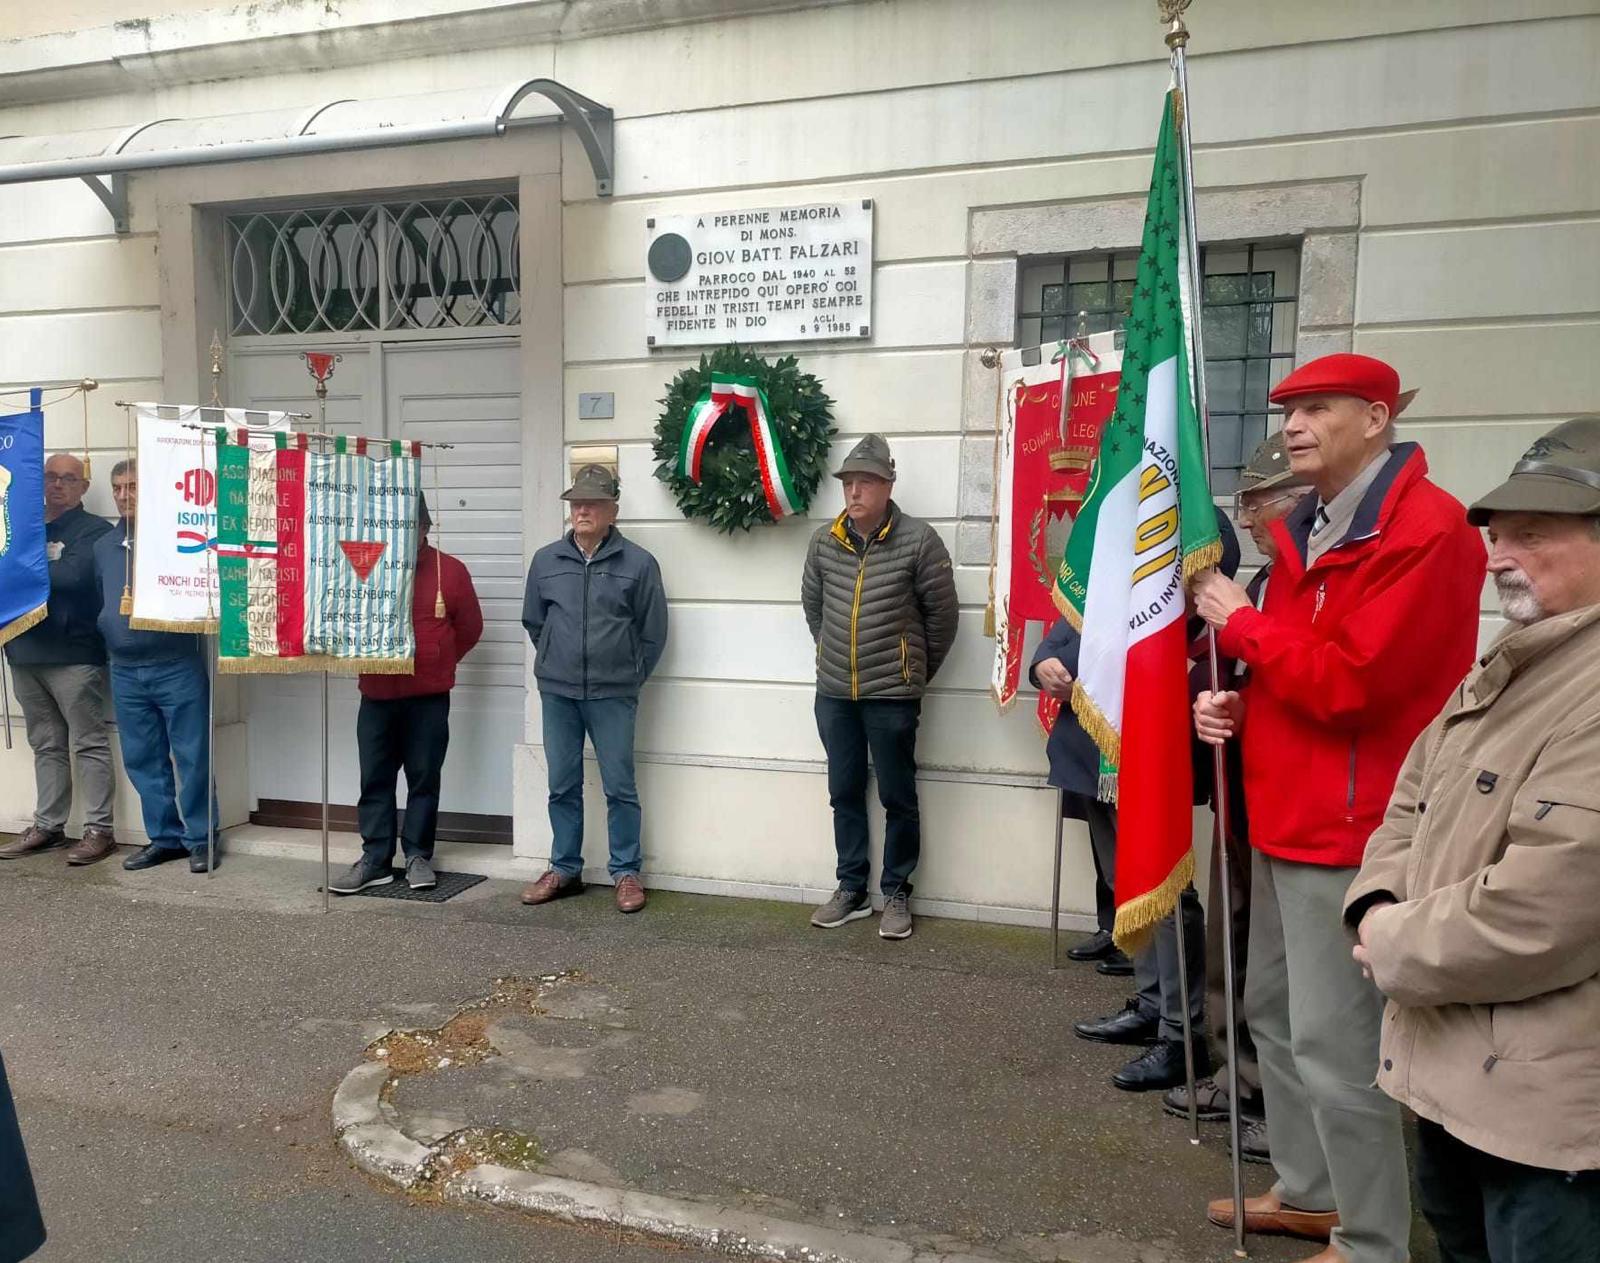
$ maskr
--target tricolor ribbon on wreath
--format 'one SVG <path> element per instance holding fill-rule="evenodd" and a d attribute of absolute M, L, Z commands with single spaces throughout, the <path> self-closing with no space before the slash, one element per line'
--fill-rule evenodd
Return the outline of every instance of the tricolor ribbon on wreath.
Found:
<path fill-rule="evenodd" d="M 1111 332 L 1001 354 L 999 368 L 1004 389 L 1004 409 L 999 417 L 995 506 L 994 595 L 996 649 L 991 684 L 994 698 L 1003 710 L 1013 704 L 1021 682 L 1026 623 L 1052 624 L 1058 615 L 1052 596 L 1054 579 L 1087 486 L 1102 428 L 1116 401 L 1121 356 Z M 1051 731 L 1061 703 L 1041 692 L 1036 712 L 1042 730 Z"/>
<path fill-rule="evenodd" d="M 764 492 L 773 520 L 802 512 L 806 504 L 796 490 L 773 424 L 771 409 L 764 390 L 754 377 L 712 372 L 711 382 L 692 406 L 682 433 L 678 462 L 679 473 L 697 483 L 701 481 L 701 469 L 709 437 L 717 423 L 733 405 L 741 407 L 746 414 Z"/>

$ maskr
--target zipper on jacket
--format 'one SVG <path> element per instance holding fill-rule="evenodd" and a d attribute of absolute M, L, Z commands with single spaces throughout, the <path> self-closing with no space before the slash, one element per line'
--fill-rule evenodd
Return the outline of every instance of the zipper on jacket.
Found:
<path fill-rule="evenodd" d="M 587 639 L 589 607 L 590 574 L 591 564 L 586 561 L 584 567 L 581 633 L 582 645 L 582 698 L 588 699 L 588 672 Z"/>
<path fill-rule="evenodd" d="M 1349 748 L 1348 761 L 1347 808 L 1353 815 L 1356 801 L 1357 750 L 1357 742 L 1352 738 Z"/>
<path fill-rule="evenodd" d="M 900 639 L 900 650 L 903 681 L 909 686 L 911 682 L 911 673 L 909 661 L 908 636 L 903 632 Z"/>
<path fill-rule="evenodd" d="M 867 553 L 870 549 L 870 540 L 863 549 L 858 565 L 858 573 L 853 596 L 850 627 L 850 658 L 852 689 L 851 694 L 852 700 L 859 700 L 858 643 L 858 627 L 859 613 L 863 588 Z"/>

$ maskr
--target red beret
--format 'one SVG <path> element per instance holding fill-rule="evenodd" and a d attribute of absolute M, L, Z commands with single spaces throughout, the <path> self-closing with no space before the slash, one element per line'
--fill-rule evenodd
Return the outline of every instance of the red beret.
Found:
<path fill-rule="evenodd" d="M 1406 392 L 1402 398 L 1398 373 L 1392 366 L 1376 358 L 1352 353 L 1337 353 L 1317 358 L 1294 370 L 1270 391 L 1268 400 L 1278 404 L 1295 397 L 1314 394 L 1349 395 L 1372 402 L 1384 402 L 1392 415 L 1396 415 L 1409 403 L 1416 391 Z"/>

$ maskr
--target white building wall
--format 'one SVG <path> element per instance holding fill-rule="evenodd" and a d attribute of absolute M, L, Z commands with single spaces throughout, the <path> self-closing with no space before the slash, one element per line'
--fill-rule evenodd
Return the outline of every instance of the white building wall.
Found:
<path fill-rule="evenodd" d="M 647 351 L 643 339 L 645 219 L 696 210 L 871 196 L 876 203 L 876 291 L 870 343 L 794 347 L 835 398 L 841 448 L 871 428 L 888 433 L 899 457 L 903 507 L 936 523 L 957 557 L 963 616 L 959 645 L 926 705 L 923 729 L 925 855 L 918 895 L 965 915 L 1031 916 L 1048 903 L 1051 795 L 1042 789 L 1043 755 L 1028 703 L 1001 717 L 986 696 L 990 647 L 982 637 L 994 381 L 975 362 L 1015 305 L 973 223 L 989 211 L 1143 196 L 1166 65 L 1152 6 L 1042 0 L 920 0 L 792 6 L 700 0 L 691 24 L 608 31 L 608 5 L 572 5 L 563 39 L 545 35 L 549 4 L 493 4 L 495 41 L 480 48 L 462 18 L 449 55 L 420 56 L 395 23 L 365 33 L 363 63 L 318 4 L 283 5 L 271 31 L 248 32 L 217 14 L 159 19 L 148 34 L 170 79 L 139 76 L 141 49 L 119 52 L 125 88 L 63 102 L 1 91 L 0 136 L 113 127 L 153 116 L 213 114 L 484 86 L 547 73 L 616 110 L 616 195 L 600 200 L 576 138 L 564 137 L 560 329 L 524 327 L 523 338 L 561 338 L 566 442 L 620 444 L 625 530 L 659 556 L 673 603 L 673 641 L 643 705 L 639 738 L 650 875 L 798 896 L 831 887 L 832 858 L 819 746 L 810 714 L 810 649 L 796 600 L 805 536 L 828 512 L 829 485 L 811 517 L 730 540 L 682 519 L 651 473 L 650 437 L 666 382 L 696 355 Z M 1492 485 L 1535 432 L 1600 401 L 1600 5 L 1574 0 L 1531 0 L 1510 12 L 1495 0 L 1237 3 L 1193 11 L 1192 102 L 1201 188 L 1262 193 L 1357 181 L 1356 288 L 1349 310 L 1319 316 L 1314 271 L 1301 300 L 1302 321 L 1339 327 L 1355 349 L 1390 358 L 1421 392 L 1402 429 L 1424 443 L 1438 479 L 1465 500 Z M 134 179 L 134 233 L 114 240 L 99 202 L 70 184 L 0 189 L 0 384 L 98 376 L 93 443 L 110 453 L 122 440 L 111 400 L 160 390 L 163 328 L 182 314 L 161 311 L 154 212 Z M 517 853 L 535 859 L 545 848 L 540 751 L 531 744 L 507 755 L 517 778 Z M 218 32 L 256 41 L 257 65 L 220 81 L 180 82 L 185 64 L 215 65 Z M 615 392 L 614 421 L 578 420 L 580 391 Z M 1071 906 L 1088 907 L 1086 847 L 1069 847 Z M 30 66 L 72 59 L 60 36 L 24 40 Z M 77 445 L 77 404 L 51 414 L 52 442 Z M 0 789 L 21 789 L 24 763 L 0 762 Z M 1201 222 L 1203 237 L 1229 240 L 1229 224 Z M 603 866 L 597 796 L 591 860 Z"/>

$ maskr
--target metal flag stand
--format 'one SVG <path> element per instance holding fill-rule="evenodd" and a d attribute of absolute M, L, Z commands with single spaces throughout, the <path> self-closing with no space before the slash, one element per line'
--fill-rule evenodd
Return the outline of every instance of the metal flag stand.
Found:
<path fill-rule="evenodd" d="M 321 713 L 320 736 L 321 764 L 321 810 L 320 817 L 323 912 L 330 912 L 330 773 L 330 673 L 325 669 L 321 672 Z M 326 451 L 327 436 L 326 405 L 328 391 L 327 383 L 342 355 L 326 352 L 301 352 L 309 373 L 316 383 L 315 392 L 318 402 L 318 447 Z"/>
<path fill-rule="evenodd" d="M 1229 822 L 1225 750 L 1222 746 L 1213 746 L 1214 795 L 1223 934 L 1225 1011 L 1235 1257 L 1247 1258 L 1242 1170 L 1235 982 L 1236 970 L 1232 932 L 1233 904 L 1227 845 Z M 1203 352 L 1202 288 L 1196 224 L 1190 116 L 1185 54 L 1189 33 L 1182 16 L 1191 0 L 1158 0 L 1160 20 L 1170 28 L 1164 39 L 1170 51 L 1178 99 L 1178 122 L 1183 176 L 1182 191 L 1190 291 L 1193 296 L 1190 315 L 1195 400 L 1201 418 L 1206 470 L 1210 470 L 1210 439 Z M 1221 692 L 1222 682 L 1215 629 L 1208 628 L 1210 685 L 1213 692 Z M 1190 1064 L 1190 1111 L 1193 1118 L 1197 1107 Z M 1180 916 L 1178 926 L 1181 961 L 1183 938 Z M 1188 1009 L 1185 1003 L 1186 1038 Z"/>

